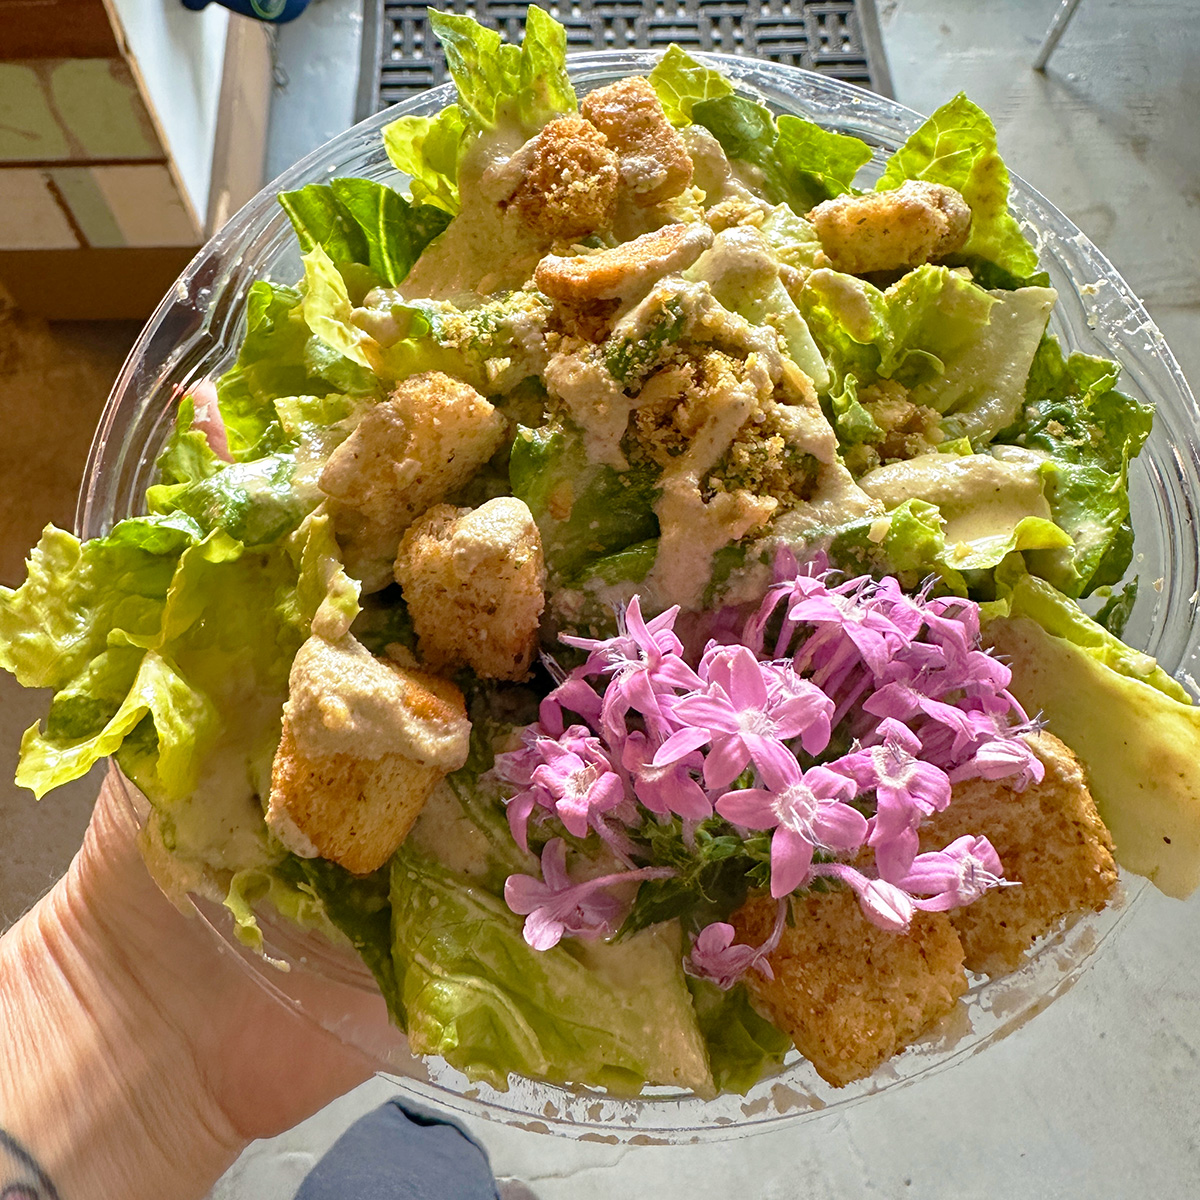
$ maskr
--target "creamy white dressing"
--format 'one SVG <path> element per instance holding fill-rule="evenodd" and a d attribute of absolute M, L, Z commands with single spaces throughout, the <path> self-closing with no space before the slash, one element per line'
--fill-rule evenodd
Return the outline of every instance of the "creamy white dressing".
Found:
<path fill-rule="evenodd" d="M 443 780 L 433 790 L 405 841 L 429 857 L 434 859 L 451 871 L 473 880 L 483 879 L 488 873 L 491 849 L 488 838 L 466 814 L 449 784 Z"/>
<path fill-rule="evenodd" d="M 1030 515 L 1050 520 L 1051 508 L 1044 495 L 1038 457 L 1007 456 L 1003 460 L 988 454 L 958 456 L 934 453 L 883 466 L 862 475 L 859 487 L 890 510 L 910 499 L 919 499 L 937 505 L 945 521 L 944 532 L 948 543 L 968 543 L 983 538 L 1010 534 L 1020 520 Z"/>
<path fill-rule="evenodd" d="M 718 494 L 705 502 L 701 489 L 702 478 L 717 464 L 759 400 L 769 398 L 772 386 L 766 365 L 758 354 L 747 357 L 745 377 L 727 388 L 706 397 L 706 417 L 685 451 L 669 463 L 660 480 L 662 493 L 654 508 L 661 527 L 658 555 L 645 583 L 658 608 L 678 604 L 685 608 L 696 608 L 712 574 L 712 558 L 717 551 L 769 521 L 779 501 L 742 490 Z"/>
<path fill-rule="evenodd" d="M 359 759 L 377 759 L 386 754 L 401 754 L 424 765 L 450 770 L 459 768 L 465 760 L 470 726 L 465 716 L 451 716 L 448 704 L 427 701 L 420 682 L 402 674 L 405 669 L 376 658 L 349 634 L 335 643 L 315 636 L 304 643 L 292 665 L 285 715 L 299 750 L 313 758 L 345 753 Z"/>
<path fill-rule="evenodd" d="M 499 290 L 520 288 L 529 278 L 551 243 L 522 220 L 518 212 L 503 205 L 520 181 L 520 152 L 525 139 L 515 124 L 502 123 L 497 129 L 475 140 L 460 165 L 459 187 L 462 209 L 443 233 L 426 248 L 398 290 L 406 298 L 453 299 L 469 295 L 484 296 Z"/>

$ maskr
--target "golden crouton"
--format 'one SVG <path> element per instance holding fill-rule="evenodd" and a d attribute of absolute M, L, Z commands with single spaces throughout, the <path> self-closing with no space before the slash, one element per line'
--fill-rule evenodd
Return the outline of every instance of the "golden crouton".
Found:
<path fill-rule="evenodd" d="M 405 838 L 428 796 L 443 778 L 466 761 L 470 729 L 461 692 L 449 681 L 373 656 L 350 636 L 334 643 L 313 636 L 301 648 L 292 666 L 280 744 L 273 763 L 267 825 L 284 846 L 303 857 L 323 857 L 358 875 L 371 872 L 387 861 Z"/>
<path fill-rule="evenodd" d="M 794 1043 L 825 1080 L 837 1088 L 869 1074 L 949 1013 L 966 989 L 962 950 L 956 931 L 943 913 L 918 913 L 906 935 L 879 929 L 864 918 L 854 894 L 847 890 L 802 896 L 793 901 L 794 924 L 784 928 L 780 944 L 768 959 L 776 977 L 770 981 L 751 970 L 745 981 L 759 1007 Z M 774 900 L 752 900 L 730 918 L 740 942 L 759 945 L 771 934 L 776 909 Z"/>
<path fill-rule="evenodd" d="M 548 255 L 539 263 L 534 275 L 535 284 L 546 295 L 557 300 L 571 302 L 612 299 L 635 294 L 663 275 L 681 271 L 692 265 L 713 242 L 713 233 L 707 225 L 678 223 L 664 226 L 613 248 L 567 257 Z"/>
<path fill-rule="evenodd" d="M 964 246 L 971 226 L 971 210 L 958 192 L 944 185 L 909 180 L 895 190 L 854 195 L 847 194 L 825 201 L 807 214 L 817 231 L 823 251 L 837 271 L 858 274 L 911 268 L 942 258 Z"/>
<path fill-rule="evenodd" d="M 549 238 L 577 238 L 608 227 L 613 219 L 619 181 L 616 153 L 607 145 L 606 137 L 585 119 L 572 115 L 553 120 L 543 128 L 530 146 L 524 176 L 509 201 L 528 225 Z"/>
<path fill-rule="evenodd" d="M 609 144 L 618 153 L 620 177 L 634 203 L 642 207 L 651 207 L 679 194 L 691 184 L 694 166 L 682 139 L 667 118 L 652 86 L 642 77 L 631 77 L 590 93 L 581 104 L 581 114 L 604 134 Z"/>
<path fill-rule="evenodd" d="M 388 398 L 368 411 L 350 437 L 333 451 L 320 474 L 319 487 L 333 502 L 334 525 L 351 575 L 362 580 L 367 591 L 377 590 L 391 581 L 391 566 L 402 533 L 426 509 L 466 482 L 499 447 L 507 431 L 504 417 L 469 385 L 436 371 L 405 379 Z"/>
<path fill-rule="evenodd" d="M 401 586 L 416 630 L 421 657 L 436 670 L 467 664 L 482 678 L 517 680 L 526 678 L 537 646 L 540 616 L 544 606 L 545 567 L 539 530 L 527 506 L 519 498 L 498 497 L 473 510 L 439 504 L 405 533 L 395 565 L 395 578 Z"/>
<path fill-rule="evenodd" d="M 1015 969 L 1034 940 L 1054 928 L 1067 914 L 1103 909 L 1117 883 L 1110 835 L 1098 815 L 1078 761 L 1061 741 L 1045 732 L 1029 740 L 1046 769 L 1043 781 L 1017 793 L 1003 781 L 969 780 L 954 786 L 950 807 L 923 823 L 920 831 L 922 850 L 936 850 L 967 834 L 988 837 L 1000 857 L 1006 879 L 1020 882 L 1020 886 L 993 890 L 970 905 L 949 913 L 962 941 L 968 969 L 995 975 Z"/>

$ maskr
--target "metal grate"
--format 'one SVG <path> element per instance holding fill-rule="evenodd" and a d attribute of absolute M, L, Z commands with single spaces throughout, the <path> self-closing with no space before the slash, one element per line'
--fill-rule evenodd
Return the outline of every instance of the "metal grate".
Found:
<path fill-rule="evenodd" d="M 541 4 L 566 27 L 570 50 L 665 48 L 673 42 L 691 50 L 727 52 L 768 59 L 826 73 L 890 96 L 890 80 L 881 44 L 874 0 L 646 0 L 576 0 Z M 426 4 L 415 0 L 368 0 L 362 84 L 359 98 L 360 118 L 447 79 L 443 54 L 428 25 Z M 444 11 L 466 14 L 502 32 L 509 41 L 520 41 L 526 4 L 512 0 L 449 0 L 437 6 Z"/>

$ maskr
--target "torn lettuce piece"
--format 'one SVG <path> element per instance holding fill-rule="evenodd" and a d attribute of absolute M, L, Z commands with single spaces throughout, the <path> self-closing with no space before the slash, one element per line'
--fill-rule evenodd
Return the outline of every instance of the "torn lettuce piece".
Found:
<path fill-rule="evenodd" d="M 170 493 L 156 492 L 153 505 L 158 512 L 178 511 L 190 516 L 205 534 L 220 529 L 248 547 L 273 543 L 296 527 L 314 504 L 298 495 L 294 483 L 296 461 L 293 453 L 277 453 L 264 457 L 227 465 L 208 476 L 184 487 L 172 489 Z"/>
<path fill-rule="evenodd" d="M 659 525 L 653 508 L 658 496 L 658 471 L 647 465 L 634 465 L 624 472 L 589 461 L 582 436 L 571 426 L 546 425 L 538 429 L 519 427 L 511 449 L 510 474 L 512 493 L 527 504 L 539 527 L 547 566 L 552 581 L 560 583 L 581 577 L 592 564 L 628 547 L 658 537 Z"/>
<path fill-rule="evenodd" d="M 205 432 L 193 428 L 195 413 L 194 400 L 190 394 L 183 396 L 178 405 L 174 432 L 155 462 L 161 485 L 189 484 L 208 478 L 223 466 L 223 462 L 212 449 Z M 153 502 L 149 501 L 151 511 L 154 511 Z"/>
<path fill-rule="evenodd" d="M 875 189 L 879 191 L 891 190 L 911 179 L 946 185 L 960 192 L 973 212 L 969 237 L 960 254 L 965 257 L 977 256 L 994 264 L 1014 277 L 1031 276 L 1038 268 L 1037 254 L 1008 208 L 1009 174 L 998 152 L 995 128 L 986 113 L 961 93 L 933 113 L 890 158 Z"/>
<path fill-rule="evenodd" d="M 119 523 L 108 536 L 81 543 L 71 534 L 48 525 L 27 561 L 27 578 L 18 589 L 0 588 L 0 667 L 14 674 L 21 686 L 63 689 L 109 646 L 112 634 L 149 635 L 158 629 L 181 552 L 200 538 L 202 532 L 191 519 L 181 514 L 166 519 L 140 518 Z"/>
<path fill-rule="evenodd" d="M 841 391 L 829 398 L 832 423 L 838 438 L 839 451 L 844 453 L 850 446 L 883 442 L 886 436 L 883 430 L 857 398 L 857 378 L 852 374 L 848 374 L 843 378 Z"/>
<path fill-rule="evenodd" d="M 549 302 L 536 291 L 519 291 L 497 296 L 474 306 L 462 307 L 446 300 L 407 299 L 392 290 L 381 289 L 368 295 L 366 306 L 354 309 L 352 323 L 379 347 L 381 369 L 387 378 L 403 378 L 422 371 L 440 370 L 470 383 L 487 396 L 504 395 L 544 369 L 546 355 L 544 332 L 551 310 Z"/>
<path fill-rule="evenodd" d="M 410 203 L 389 186 L 362 178 L 338 178 L 326 185 L 312 184 L 293 192 L 280 194 L 279 199 L 292 222 L 302 251 L 309 252 L 319 244 L 339 270 L 349 263 L 368 265 L 375 281 L 393 287 L 401 283 L 427 244 L 447 226 L 450 215 L 441 207 Z"/>
<path fill-rule="evenodd" d="M 451 215 L 457 214 L 461 208 L 458 184 L 459 165 L 468 140 L 466 120 L 459 105 L 449 105 L 434 118 L 413 115 L 401 117 L 384 127 L 382 133 L 385 149 L 392 164 L 410 178 L 410 195 L 414 204 L 439 208 Z"/>
<path fill-rule="evenodd" d="M 801 215 L 822 201 L 851 190 L 853 177 L 871 157 L 870 147 L 859 139 L 823 129 L 815 123 L 787 114 L 776 120 L 767 108 L 743 96 L 728 94 L 692 103 L 691 119 L 709 130 L 717 138 L 728 158 L 749 163 L 761 172 L 763 193 L 770 203 L 786 202 Z"/>
<path fill-rule="evenodd" d="M 270 427 L 278 421 L 273 402 L 284 397 L 324 395 L 333 392 L 355 395 L 380 394 L 380 382 L 371 372 L 315 338 L 303 315 L 301 290 L 260 280 L 250 286 L 246 304 L 246 330 L 236 364 L 222 375 L 217 384 L 219 406 L 232 456 L 239 461 L 257 456 Z M 344 294 L 345 286 L 330 262 L 330 267 Z"/>
<path fill-rule="evenodd" d="M 395 968 L 409 1041 L 415 1053 L 439 1055 L 472 1078 L 506 1090 L 510 1073 L 609 1089 L 614 1094 L 634 1094 L 647 1082 L 676 1085 L 709 1096 L 713 1090 L 705 1049 L 682 971 L 678 931 L 651 930 L 625 943 L 610 945 L 570 941 L 543 952 L 531 950 L 522 937 L 522 921 L 499 899 L 404 847 L 393 861 L 391 887 Z"/>
<path fill-rule="evenodd" d="M 1185 899 L 1200 883 L 1200 791 L 1195 765 L 1200 755 L 1200 713 L 1185 691 L 1150 658 L 1123 645 L 1048 583 L 1022 574 L 1001 601 L 991 606 L 984 637 L 1005 657 L 1014 674 L 1010 690 L 1030 713 L 1045 712 L 1049 731 L 1062 739 L 1083 762 L 1096 807 L 1114 839 L 1118 864 L 1147 877 L 1166 895 Z"/>
<path fill-rule="evenodd" d="M 799 296 L 801 312 L 833 369 L 835 381 L 853 373 L 861 387 L 881 378 L 893 379 L 910 390 L 910 400 L 943 414 L 943 429 L 949 438 L 967 437 L 978 447 L 1012 424 L 1025 398 L 1025 382 L 1056 296 L 1052 289 L 1030 288 L 989 294 L 950 269 L 926 264 L 908 273 L 885 292 L 856 277 L 824 269 L 812 272 Z"/>
<path fill-rule="evenodd" d="M 1128 464 L 1138 454 L 1151 429 L 1153 409 L 1116 390 L 1119 364 L 1079 353 L 1065 359 L 1055 338 L 1045 335 L 1038 348 L 1026 383 L 1024 406 L 1014 423 L 1000 433 L 998 440 L 1030 448 L 1050 456 L 1044 470 L 1055 521 L 1073 535 L 1073 551 L 1038 560 L 1036 570 L 1069 596 L 1087 596 L 1097 587 L 1120 582 L 1131 561 L 1133 538 L 1127 486 Z"/>
<path fill-rule="evenodd" d="M 693 123 L 692 108 L 698 102 L 715 99 L 732 94 L 733 86 L 720 72 L 704 66 L 673 42 L 647 77 L 654 89 L 668 119 L 677 128 Z"/>
<path fill-rule="evenodd" d="M 368 333 L 352 322 L 353 309 L 345 281 L 324 249 L 318 245 L 302 256 L 305 271 L 301 308 L 302 319 L 316 338 L 337 355 L 345 358 L 376 375 L 380 375 L 383 369 L 382 350 Z"/>
<path fill-rule="evenodd" d="M 739 984 L 725 993 L 710 982 L 689 977 L 687 981 L 701 1032 L 704 1037 L 714 1084 L 718 1092 L 731 1091 L 744 1094 L 766 1074 L 781 1065 L 792 1046 L 790 1038 L 758 1014 L 751 1005 L 746 987 Z"/>
<path fill-rule="evenodd" d="M 466 118 L 479 129 L 490 130 L 506 118 L 515 118 L 530 135 L 555 116 L 576 109 L 576 97 L 566 69 L 566 33 L 564 27 L 537 5 L 529 5 L 525 15 L 525 34 L 520 48 L 503 41 L 500 34 L 467 16 L 430 9 L 429 22 L 444 50 L 448 69 L 458 90 L 458 104 Z"/>

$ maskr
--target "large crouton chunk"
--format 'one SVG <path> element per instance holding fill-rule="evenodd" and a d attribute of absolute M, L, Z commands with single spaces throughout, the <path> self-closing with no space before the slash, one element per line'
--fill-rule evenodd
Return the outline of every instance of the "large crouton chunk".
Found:
<path fill-rule="evenodd" d="M 1023 955 L 1037 937 L 1049 932 L 1070 914 L 1102 909 L 1111 897 L 1117 881 L 1110 835 L 1097 813 L 1079 762 L 1060 740 L 1044 732 L 1029 741 L 1045 767 L 1044 780 L 1017 793 L 1003 781 L 970 780 L 955 785 L 950 806 L 924 823 L 920 830 L 923 850 L 939 849 L 967 833 L 988 837 L 999 855 L 1007 880 L 1020 882 L 1018 886 L 993 890 L 973 903 L 949 914 L 963 943 L 967 968 L 994 975 L 1017 969 Z"/>
<path fill-rule="evenodd" d="M 911 268 L 942 258 L 964 246 L 971 226 L 971 210 L 957 190 L 942 185 L 910 180 L 894 190 L 836 197 L 815 207 L 808 215 L 819 236 L 823 250 L 834 269 L 854 275 Z"/>
<path fill-rule="evenodd" d="M 462 485 L 492 456 L 504 439 L 507 425 L 502 415 L 469 385 L 437 371 L 412 377 L 399 384 L 389 398 L 368 411 L 350 437 L 333 451 L 320 475 L 319 486 L 332 502 L 336 530 L 350 574 L 362 580 L 367 590 L 377 590 L 391 581 L 391 566 L 402 533 L 425 510 Z"/>
<path fill-rule="evenodd" d="M 770 980 L 750 971 L 745 981 L 759 1007 L 793 1042 L 826 1081 L 838 1088 L 869 1074 L 948 1014 L 966 989 L 961 943 L 950 921 L 941 913 L 918 913 L 905 935 L 882 930 L 868 922 L 850 890 L 808 895 L 793 901 L 794 926 L 785 927 L 780 943 L 769 959 L 775 978 Z M 769 937 L 775 917 L 775 901 L 752 900 L 731 917 L 739 941 L 759 945 Z"/>
<path fill-rule="evenodd" d="M 652 86 L 645 78 L 631 77 L 592 92 L 582 101 L 581 114 L 604 134 L 609 144 L 618 154 L 618 167 L 623 185 L 633 202 L 642 207 L 651 207 L 681 193 L 692 181 L 693 165 L 682 138 L 670 123 Z"/>
<path fill-rule="evenodd" d="M 557 300 L 576 303 L 626 297 L 645 292 L 660 276 L 681 271 L 692 265 L 712 244 L 713 234 L 708 225 L 675 223 L 645 234 L 613 248 L 570 256 L 547 255 L 537 266 L 534 277 L 537 287 L 546 295 Z"/>
<path fill-rule="evenodd" d="M 531 228 L 549 238 L 577 238 L 608 227 L 613 219 L 619 182 L 616 153 L 608 146 L 605 136 L 589 122 L 571 114 L 552 121 L 544 127 L 523 154 L 524 175 L 509 202 Z"/>
<path fill-rule="evenodd" d="M 354 874 L 367 874 L 385 863 L 403 841 L 429 795 L 444 777 L 466 761 L 470 729 L 461 692 L 449 681 L 375 657 L 350 636 L 333 643 L 313 636 L 300 648 L 291 671 L 280 745 L 274 758 L 267 824 L 284 846 L 303 857 L 321 857 L 338 863 Z"/>
<path fill-rule="evenodd" d="M 483 679 L 521 680 L 527 676 L 537 645 L 546 574 L 540 534 L 528 507 L 515 497 L 499 497 L 473 510 L 439 504 L 407 530 L 394 569 L 412 618 L 422 659 L 436 670 L 467 664 Z"/>

